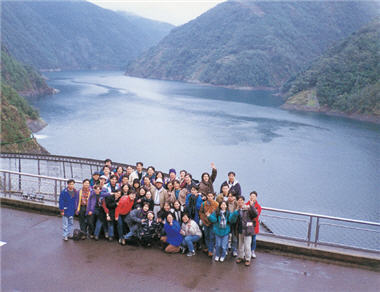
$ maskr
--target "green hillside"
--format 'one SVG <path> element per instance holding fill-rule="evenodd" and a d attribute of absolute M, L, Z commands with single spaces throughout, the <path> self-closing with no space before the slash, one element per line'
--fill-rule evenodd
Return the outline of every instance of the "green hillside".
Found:
<path fill-rule="evenodd" d="M 17 152 L 40 153 L 48 153 L 45 149 L 41 147 L 31 135 L 31 131 L 27 125 L 32 122 L 37 128 L 44 123 L 39 117 L 39 112 L 28 104 L 28 103 L 18 92 L 30 95 L 48 94 L 53 92 L 53 89 L 49 88 L 43 78 L 29 66 L 24 66 L 13 58 L 8 52 L 5 47 L 2 47 L 1 54 L 1 72 L 2 76 L 1 85 L 1 130 L 0 134 L 1 148 L 1 152 Z"/>
<path fill-rule="evenodd" d="M 289 98 L 287 102 L 287 108 L 300 108 L 304 107 L 310 110 L 334 110 L 351 114 L 357 114 L 372 115 L 380 117 L 380 19 L 354 33 L 347 38 L 331 48 L 321 57 L 311 64 L 309 68 L 288 81 L 284 86 L 283 90 Z M 315 102 L 310 103 L 313 99 Z"/>
<path fill-rule="evenodd" d="M 267 87 L 278 88 L 292 76 L 301 70 L 314 59 L 321 55 L 333 42 L 347 36 L 366 23 L 377 14 L 377 2 L 350 2 L 298 1 L 288 2 L 278 1 L 274 2 L 264 1 L 228 1 L 220 4 L 189 23 L 173 29 L 158 45 L 152 48 L 135 61 L 127 66 L 126 74 L 130 76 L 206 83 L 218 85 L 246 87 Z"/>
<path fill-rule="evenodd" d="M 155 25 L 154 21 L 140 25 L 136 18 L 123 15 L 110 10 L 104 9 L 85 1 L 1 1 L 2 14 L 1 21 L 2 42 L 16 59 L 37 69 L 116 69 L 125 68 L 128 61 L 134 58 L 145 50 L 159 41 L 162 37 L 168 33 L 172 26 Z"/>

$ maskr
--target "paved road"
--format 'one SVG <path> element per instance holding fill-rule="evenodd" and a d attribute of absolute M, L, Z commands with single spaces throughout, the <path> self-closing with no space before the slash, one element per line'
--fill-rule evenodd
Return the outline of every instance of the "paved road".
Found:
<path fill-rule="evenodd" d="M 313 291 L 375 291 L 380 285 L 380 273 L 356 268 L 312 261 L 257 251 L 257 259 L 248 268 L 234 263 L 232 258 L 223 263 L 215 263 L 202 254 L 189 258 L 183 255 L 167 255 L 156 248 L 147 249 L 130 246 L 123 247 L 114 242 L 85 240 L 78 242 L 70 241 L 64 242 L 61 237 L 61 221 L 59 217 L 43 215 L 11 209 L 2 207 L 1 212 L 2 241 L 8 244 L 1 246 L 1 291 L 191 291 Z"/>

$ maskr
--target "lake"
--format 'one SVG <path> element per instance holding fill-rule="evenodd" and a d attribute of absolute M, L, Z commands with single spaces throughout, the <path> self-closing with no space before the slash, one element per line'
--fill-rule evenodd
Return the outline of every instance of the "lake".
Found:
<path fill-rule="evenodd" d="M 88 72 L 56 72 L 46 73 L 49 85 L 59 90 L 59 94 L 30 99 L 31 103 L 39 109 L 41 116 L 49 125 L 36 134 L 39 143 L 52 154 L 77 156 L 100 159 L 110 158 L 115 161 L 133 164 L 137 161 L 144 161 L 144 166 L 153 165 L 159 170 L 166 172 L 171 168 L 189 170 L 197 180 L 204 171 L 211 172 L 210 163 L 214 161 L 219 173 L 214 184 L 216 191 L 227 177 L 227 171 L 234 170 L 242 187 L 243 193 L 247 198 L 250 191 L 257 190 L 259 202 L 265 206 L 373 221 L 380 221 L 380 125 L 312 113 L 291 112 L 278 108 L 284 101 L 267 91 L 238 90 L 177 82 L 142 79 L 123 76 L 123 72 L 92 71 Z"/>

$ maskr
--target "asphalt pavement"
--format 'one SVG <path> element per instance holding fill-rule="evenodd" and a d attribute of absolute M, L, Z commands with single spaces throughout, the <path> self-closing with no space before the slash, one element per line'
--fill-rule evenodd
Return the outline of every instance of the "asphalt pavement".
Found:
<path fill-rule="evenodd" d="M 198 254 L 190 258 L 182 254 L 167 255 L 158 248 L 145 248 L 133 246 L 122 246 L 115 242 L 87 240 L 64 242 L 61 235 L 62 222 L 60 217 L 45 215 L 1 207 L 1 241 L 7 243 L 0 247 L 1 257 L 1 291 L 240 291 L 377 291 L 380 286 L 380 273 L 373 271 L 350 266 L 345 266 L 282 255 L 274 254 L 258 250 L 256 259 L 252 261 L 250 267 L 236 264 L 233 258 L 228 257 L 224 263 L 214 262 L 204 254 Z M 78 221 L 74 224 L 78 228 Z"/>

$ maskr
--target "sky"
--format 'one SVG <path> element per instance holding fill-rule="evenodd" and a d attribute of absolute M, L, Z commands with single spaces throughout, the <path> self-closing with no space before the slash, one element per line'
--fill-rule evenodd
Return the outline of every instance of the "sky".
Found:
<path fill-rule="evenodd" d="M 227 0 L 153 0 L 87 0 L 106 9 L 127 11 L 147 18 L 167 22 L 176 25 L 181 25 L 193 19 L 222 2 Z"/>

